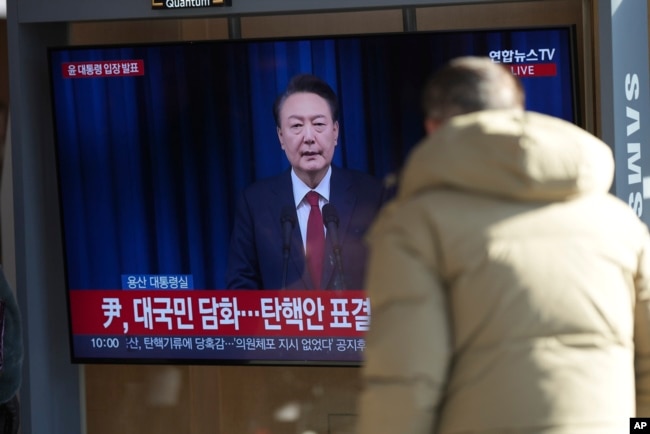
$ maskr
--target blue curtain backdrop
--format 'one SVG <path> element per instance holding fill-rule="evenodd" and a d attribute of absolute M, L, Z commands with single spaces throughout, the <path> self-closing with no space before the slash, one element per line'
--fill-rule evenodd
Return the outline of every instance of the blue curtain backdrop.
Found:
<path fill-rule="evenodd" d="M 253 181 L 277 174 L 289 166 L 278 142 L 271 106 L 294 74 L 308 72 L 324 78 L 339 95 L 341 108 L 341 134 L 334 164 L 361 170 L 381 178 L 399 169 L 408 151 L 423 135 L 419 93 L 428 75 L 449 58 L 470 54 L 486 56 L 492 50 L 516 49 L 520 51 L 555 49 L 553 61 L 558 67 L 558 76 L 525 79 L 528 108 L 574 121 L 575 105 L 572 60 L 572 45 L 570 29 L 518 31 L 425 33 L 265 41 L 222 41 L 139 46 L 50 49 L 50 55 L 61 205 L 68 282 L 71 289 L 119 289 L 122 274 L 192 274 L 197 289 L 223 288 L 227 250 L 234 206 L 240 192 Z M 110 61 L 144 60 L 144 75 L 135 77 L 63 78 L 63 62 Z"/>

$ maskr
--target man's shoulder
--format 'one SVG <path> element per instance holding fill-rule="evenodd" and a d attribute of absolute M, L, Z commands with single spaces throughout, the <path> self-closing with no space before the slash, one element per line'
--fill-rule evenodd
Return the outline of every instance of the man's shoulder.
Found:
<path fill-rule="evenodd" d="M 369 188 L 374 188 L 381 189 L 383 185 L 382 180 L 377 177 L 362 171 L 354 169 L 348 168 L 343 168 L 332 166 L 333 171 L 332 174 L 333 177 L 340 177 L 356 185 L 361 185 L 366 186 Z"/>
<path fill-rule="evenodd" d="M 266 194 L 270 191 L 286 188 L 291 186 L 291 182 L 290 171 L 283 171 L 282 173 L 261 179 L 255 181 L 245 188 L 244 192 L 247 195 Z"/>

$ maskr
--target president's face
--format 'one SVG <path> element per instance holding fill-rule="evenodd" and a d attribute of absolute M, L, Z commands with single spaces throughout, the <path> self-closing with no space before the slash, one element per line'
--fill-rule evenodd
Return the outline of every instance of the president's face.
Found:
<path fill-rule="evenodd" d="M 298 176 L 311 187 L 315 187 L 323 177 L 331 163 L 337 142 L 339 128 L 338 123 L 333 121 L 330 107 L 325 99 L 315 94 L 309 93 L 295 93 L 286 99 L 280 110 L 280 127 L 278 127 L 278 136 L 282 147 L 291 165 Z"/>

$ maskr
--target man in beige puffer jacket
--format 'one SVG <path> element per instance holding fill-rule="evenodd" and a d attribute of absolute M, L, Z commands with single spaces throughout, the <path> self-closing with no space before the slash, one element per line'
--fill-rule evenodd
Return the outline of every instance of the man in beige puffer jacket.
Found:
<path fill-rule="evenodd" d="M 384 208 L 369 233 L 370 257 L 366 283 L 372 306 L 359 408 L 358 434 L 455 434 L 486 433 L 619 434 L 628 432 L 629 417 L 650 415 L 650 238 L 646 227 L 627 204 L 608 193 L 613 177 L 614 165 L 610 148 L 596 137 L 567 121 L 523 110 L 523 92 L 517 79 L 506 69 L 483 58 L 458 58 L 439 71 L 425 91 L 426 126 L 430 134 L 413 150 L 403 170 L 396 198 Z"/>

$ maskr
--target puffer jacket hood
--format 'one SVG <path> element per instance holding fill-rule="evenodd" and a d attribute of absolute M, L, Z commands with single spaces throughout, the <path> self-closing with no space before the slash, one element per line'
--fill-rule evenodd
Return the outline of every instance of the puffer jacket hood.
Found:
<path fill-rule="evenodd" d="M 525 201 L 557 201 L 592 192 L 606 192 L 612 183 L 614 171 L 614 164 L 611 150 L 606 144 L 582 129 L 566 121 L 538 113 L 518 110 L 496 110 L 474 113 L 456 117 L 418 144 L 409 158 L 400 185 L 399 197 L 408 197 L 422 191 L 441 186 Z M 480 170 L 481 167 L 498 167 L 502 170 Z"/>

